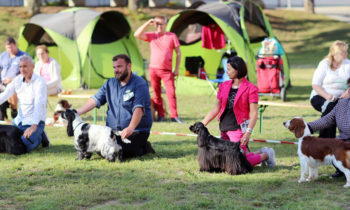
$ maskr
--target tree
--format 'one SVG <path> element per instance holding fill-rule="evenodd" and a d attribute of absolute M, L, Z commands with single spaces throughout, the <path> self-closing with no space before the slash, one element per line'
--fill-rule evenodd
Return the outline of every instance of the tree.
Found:
<path fill-rule="evenodd" d="M 36 15 L 36 14 L 40 13 L 41 0 L 25 0 L 25 3 L 24 4 L 29 15 L 32 16 Z"/>
<path fill-rule="evenodd" d="M 314 0 L 304 0 L 304 6 L 305 12 L 312 14 L 315 14 L 314 5 Z"/>
<path fill-rule="evenodd" d="M 137 0 L 129 0 L 128 3 L 128 9 L 132 11 L 137 12 L 138 7 L 137 4 Z"/>

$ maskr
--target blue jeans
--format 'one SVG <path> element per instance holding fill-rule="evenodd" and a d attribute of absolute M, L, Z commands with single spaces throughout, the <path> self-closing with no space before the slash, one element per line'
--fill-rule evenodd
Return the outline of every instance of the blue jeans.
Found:
<path fill-rule="evenodd" d="M 39 146 L 42 140 L 42 133 L 44 130 L 45 126 L 45 122 L 41 121 L 40 121 L 35 132 L 28 138 L 26 138 L 23 136 L 21 136 L 21 138 L 22 142 L 26 145 L 27 149 L 27 152 L 29 152 Z M 27 128 L 31 127 L 31 125 L 22 125 L 21 121 L 17 126 L 12 120 L 13 125 L 21 129 L 24 133 Z"/>

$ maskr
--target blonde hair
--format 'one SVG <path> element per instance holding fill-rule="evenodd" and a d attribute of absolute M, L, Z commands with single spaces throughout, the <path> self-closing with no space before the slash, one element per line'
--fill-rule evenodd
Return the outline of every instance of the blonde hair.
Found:
<path fill-rule="evenodd" d="M 325 57 L 328 58 L 329 63 L 332 70 L 333 70 L 337 69 L 334 66 L 334 57 L 337 53 L 347 51 L 348 49 L 348 44 L 342 41 L 338 40 L 334 41 L 330 47 L 328 55 Z"/>
<path fill-rule="evenodd" d="M 42 49 L 44 52 L 49 53 L 49 51 L 46 45 L 38 45 L 37 47 L 36 45 L 35 51 L 40 50 L 38 49 Z"/>

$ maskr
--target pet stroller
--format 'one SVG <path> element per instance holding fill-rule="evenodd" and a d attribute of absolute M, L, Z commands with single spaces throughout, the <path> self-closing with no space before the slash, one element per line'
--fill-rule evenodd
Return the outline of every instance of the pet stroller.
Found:
<path fill-rule="evenodd" d="M 281 101 L 286 101 L 286 93 L 285 76 L 283 72 L 283 60 L 281 56 L 283 53 L 283 51 L 279 50 L 278 43 L 273 39 L 265 39 L 262 44 L 262 48 L 256 57 L 257 79 L 257 83 L 259 91 L 259 95 L 263 95 L 278 96 L 283 100 Z"/>

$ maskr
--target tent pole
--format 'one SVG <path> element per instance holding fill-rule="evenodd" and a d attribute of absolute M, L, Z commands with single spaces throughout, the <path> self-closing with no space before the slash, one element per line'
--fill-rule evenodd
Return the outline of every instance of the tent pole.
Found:
<path fill-rule="evenodd" d="M 208 80 L 208 76 L 206 74 L 206 80 L 211 88 L 215 94 L 216 96 L 217 94 L 217 92 L 215 88 L 213 87 L 212 83 Z"/>
<path fill-rule="evenodd" d="M 88 58 L 89 60 L 88 75 L 88 89 L 90 89 L 91 79 L 91 62 L 92 64 L 91 56 L 92 58 L 91 53 L 91 43 L 92 45 L 91 40 L 90 38 L 89 50 L 88 48 L 89 52 Z"/>

